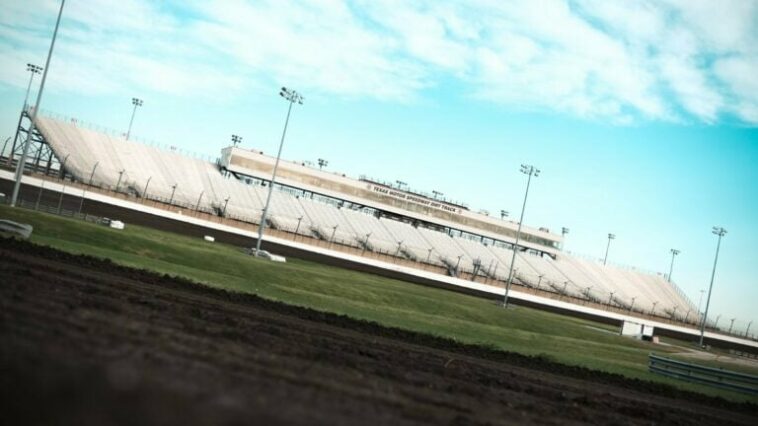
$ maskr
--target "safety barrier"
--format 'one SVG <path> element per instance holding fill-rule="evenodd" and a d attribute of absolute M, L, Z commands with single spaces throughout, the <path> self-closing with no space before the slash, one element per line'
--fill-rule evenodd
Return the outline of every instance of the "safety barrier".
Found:
<path fill-rule="evenodd" d="M 649 371 L 658 374 L 678 379 L 736 391 L 746 393 L 758 395 L 758 376 L 716 368 L 701 366 L 650 354 L 649 357 Z"/>

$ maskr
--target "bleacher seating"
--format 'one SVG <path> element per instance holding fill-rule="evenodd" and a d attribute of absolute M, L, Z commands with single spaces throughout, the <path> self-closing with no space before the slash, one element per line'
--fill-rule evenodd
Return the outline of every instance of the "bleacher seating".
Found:
<path fill-rule="evenodd" d="M 37 126 L 59 159 L 66 162 L 65 167 L 78 180 L 87 183 L 92 175 L 93 184 L 114 189 L 118 183 L 120 191 L 185 207 L 220 214 L 258 224 L 266 201 L 268 187 L 247 184 L 230 175 L 224 175 L 214 163 L 91 130 L 69 121 L 38 116 Z M 507 280 L 513 251 L 500 245 L 484 245 L 481 241 L 451 236 L 444 232 L 414 226 L 394 219 L 376 217 L 372 214 L 309 198 L 275 188 L 272 194 L 268 218 L 272 226 L 278 229 L 308 236 L 314 236 L 368 250 L 409 257 L 418 261 L 446 267 L 449 272 L 474 272 L 503 281 Z M 666 281 L 663 276 L 611 266 L 561 253 L 556 259 L 519 251 L 515 257 L 514 274 L 516 283 L 581 298 L 590 298 L 598 302 L 639 311 L 670 315 L 676 310 L 681 315 L 693 308 L 692 303 L 672 284 Z"/>
<path fill-rule="evenodd" d="M 310 220 L 312 230 L 318 234 L 322 239 L 339 242 L 343 244 L 361 247 L 357 234 L 351 225 L 340 212 L 340 209 L 336 206 L 306 198 L 299 198 L 300 204 Z"/>
<path fill-rule="evenodd" d="M 494 270 L 494 266 L 500 262 L 494 254 L 485 245 L 478 241 L 473 241 L 467 238 L 455 237 L 454 240 L 464 251 L 467 257 L 462 262 L 460 267 L 463 271 L 472 272 L 476 261 L 484 268 L 489 268 L 490 275 Z"/>
<path fill-rule="evenodd" d="M 414 259 L 425 262 L 440 265 L 442 264 L 438 256 L 433 256 L 435 249 L 423 237 L 416 228 L 409 224 L 390 219 L 381 219 L 380 221 L 393 236 L 400 246 L 402 251 Z"/>
<path fill-rule="evenodd" d="M 397 247 L 397 242 L 382 224 L 379 219 L 370 214 L 364 212 L 342 208 L 340 211 L 348 222 L 352 224 L 357 236 L 363 243 L 368 242 L 368 246 L 371 250 L 391 254 L 395 254 Z"/>

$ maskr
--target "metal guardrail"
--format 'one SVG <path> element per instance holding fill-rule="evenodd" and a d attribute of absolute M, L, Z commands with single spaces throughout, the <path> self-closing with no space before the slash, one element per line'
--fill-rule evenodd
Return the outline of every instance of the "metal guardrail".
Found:
<path fill-rule="evenodd" d="M 749 394 L 758 395 L 758 376 L 716 368 L 701 366 L 650 354 L 649 357 L 649 371 L 658 374 L 678 379 L 736 391 Z"/>

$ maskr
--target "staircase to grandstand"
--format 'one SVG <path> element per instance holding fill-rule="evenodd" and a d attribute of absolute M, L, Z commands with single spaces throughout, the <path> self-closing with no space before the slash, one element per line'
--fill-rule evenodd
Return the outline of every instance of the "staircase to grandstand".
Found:
<path fill-rule="evenodd" d="M 285 232 L 374 253 L 402 258 L 441 268 L 451 275 L 485 279 L 504 285 L 514 259 L 514 283 L 538 291 L 640 313 L 697 320 L 696 308 L 680 289 L 659 275 L 611 266 L 561 253 L 555 258 L 519 247 L 514 258 L 513 245 L 506 241 L 493 241 L 469 235 L 457 236 L 442 226 L 428 227 L 418 221 L 403 221 L 385 216 L 382 211 L 295 189 L 276 185 L 272 192 L 268 220 L 271 227 Z M 221 216 L 250 224 L 259 224 L 269 188 L 222 170 L 217 163 L 134 141 L 128 141 L 119 135 L 92 130 L 73 120 L 40 115 L 36 124 L 41 135 L 57 157 L 61 169 L 77 181 L 139 199 L 158 201 L 167 207 L 174 206 Z M 428 223 L 434 224 L 435 218 L 429 217 Z"/>

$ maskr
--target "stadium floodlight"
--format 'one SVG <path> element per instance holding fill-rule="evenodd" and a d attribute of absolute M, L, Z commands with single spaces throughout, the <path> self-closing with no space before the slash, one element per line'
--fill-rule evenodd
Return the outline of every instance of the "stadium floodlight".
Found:
<path fill-rule="evenodd" d="M 119 176 L 115 190 L 115 192 L 118 192 L 123 175 L 125 173 L 126 169 L 121 169 L 119 172 Z"/>
<path fill-rule="evenodd" d="M 629 312 L 632 312 L 632 310 L 634 306 L 635 301 L 637 297 L 637 296 L 633 297 L 632 296 L 631 301 L 632 301 L 629 308 Z"/>
<path fill-rule="evenodd" d="M 565 281 L 564 283 L 563 290 L 564 291 L 562 291 L 564 295 L 568 294 L 566 292 L 567 286 L 569 282 L 570 281 Z"/>
<path fill-rule="evenodd" d="M 176 184 L 172 185 L 172 191 L 168 204 L 170 205 L 172 204 L 176 189 L 178 185 L 178 183 L 174 183 Z"/>
<path fill-rule="evenodd" d="M 138 98 L 132 98 L 133 108 L 133 113 L 132 113 L 127 133 L 126 134 L 126 140 L 129 140 L 131 130 L 137 107 L 142 106 L 144 101 Z"/>
<path fill-rule="evenodd" d="M 200 203 L 204 194 L 204 190 L 202 190 L 198 198 L 198 200 L 196 206 L 195 211 L 199 211 L 199 209 Z"/>
<path fill-rule="evenodd" d="M 606 265 L 609 251 L 609 247 L 611 242 L 611 240 L 615 239 L 615 234 L 609 233 L 608 236 L 608 241 L 605 255 L 603 264 Z"/>
<path fill-rule="evenodd" d="M 698 306 L 698 315 L 700 315 L 702 311 L 701 310 L 702 303 L 702 299 L 704 295 L 705 290 L 701 288 L 700 293 L 700 294 Z"/>
<path fill-rule="evenodd" d="M 97 161 L 94 165 L 87 185 L 92 186 L 92 184 L 94 176 L 96 170 L 99 165 L 99 161 Z"/>
<path fill-rule="evenodd" d="M 561 249 L 564 249 L 565 243 L 565 238 L 566 236 L 569 232 L 569 228 L 565 227 L 562 227 L 561 232 L 561 233 L 563 240 L 561 243 Z"/>
<path fill-rule="evenodd" d="M 733 318 L 732 317 L 731 322 L 729 329 L 727 333 L 730 334 L 731 334 L 732 329 L 734 324 L 734 322 L 736 319 L 737 318 Z"/>
<path fill-rule="evenodd" d="M 712 229 L 712 233 L 718 236 L 717 247 L 714 262 L 710 284 L 706 301 L 706 306 L 701 325 L 701 330 L 699 344 L 700 347 L 703 347 L 705 325 L 706 323 L 709 307 L 715 275 L 718 258 L 720 247 L 722 237 L 726 235 L 727 231 L 722 227 L 718 227 L 714 226 Z"/>
<path fill-rule="evenodd" d="M 26 92 L 23 106 L 23 110 L 27 110 L 28 99 L 33 80 L 36 74 L 40 74 L 43 70 L 43 68 L 33 64 L 27 62 L 27 69 L 30 73 L 30 77 L 28 85 Z"/>
<path fill-rule="evenodd" d="M 18 138 L 21 125 L 21 121 L 23 117 L 23 112 L 28 110 L 28 100 L 31 88 L 35 75 L 41 73 L 42 67 L 29 63 L 27 63 L 27 69 L 30 73 L 30 77 L 28 85 L 26 91 L 21 115 L 19 117 L 19 124 L 17 128 L 16 132 L 13 138 L 14 142 L 14 148 L 16 142 Z M 8 165 L 10 166 L 12 163 L 12 157 L 13 152 L 11 152 L 8 158 Z M 4 145 L 2 153 L 6 150 Z M 6 140 L 6 144 L 11 139 Z"/>
<path fill-rule="evenodd" d="M 649 314 L 649 315 L 653 315 L 655 311 L 655 308 L 659 302 L 658 301 L 654 301 L 652 305 L 653 305 Z"/>
<path fill-rule="evenodd" d="M 62 180 L 65 176 L 65 166 L 70 155 L 70 153 L 68 153 L 65 157 L 59 168 L 59 180 Z"/>
<path fill-rule="evenodd" d="M 613 299 L 613 296 L 615 292 L 613 291 L 611 291 L 610 294 L 608 305 L 610 307 L 612 303 Z"/>
<path fill-rule="evenodd" d="M 86 187 L 85 185 L 82 189 L 82 195 L 80 199 L 80 203 L 78 213 L 81 214 L 85 197 L 86 195 Z M 94 165 L 88 182 L 88 186 L 92 185 L 94 175 L 97 168 L 99 164 L 98 160 Z"/>
<path fill-rule="evenodd" d="M 503 220 L 509 216 L 509 212 L 505 210 L 501 210 L 500 212 L 501 220 Z"/>
<path fill-rule="evenodd" d="M 457 257 L 457 261 L 455 269 L 456 273 L 457 273 L 461 259 L 464 255 L 462 254 L 458 256 Z"/>
<path fill-rule="evenodd" d="M 714 328 L 717 328 L 718 323 L 722 314 L 719 314 L 716 318 L 716 320 L 714 324 Z"/>
<path fill-rule="evenodd" d="M 748 333 L 751 325 L 752 325 L 753 320 L 751 320 L 748 324 L 745 332 L 745 336 L 746 338 L 748 337 Z"/>
<path fill-rule="evenodd" d="M 675 319 L 676 310 L 678 309 L 678 306 L 674 306 L 673 311 L 671 317 L 672 320 L 676 320 Z"/>
<path fill-rule="evenodd" d="M 508 308 L 508 303 L 509 291 L 512 284 L 513 276 L 513 271 L 516 253 L 518 249 L 518 244 L 520 239 L 520 235 L 523 222 L 530 184 L 532 177 L 539 177 L 540 170 L 533 166 L 522 164 L 520 170 L 520 172 L 528 175 L 527 184 L 518 227 L 515 244 L 514 244 L 508 279 L 504 295 L 503 303 L 503 307 Z"/>
<path fill-rule="evenodd" d="M 403 242 L 404 241 L 398 241 L 398 247 L 395 254 L 396 258 L 398 256 L 402 246 Z"/>
<path fill-rule="evenodd" d="M 688 318 L 688 316 L 691 311 L 691 306 L 686 312 L 685 316 L 684 317 L 683 322 L 686 323 Z"/>
<path fill-rule="evenodd" d="M 395 182 L 397 185 L 399 189 L 403 189 L 404 186 L 407 186 L 407 183 L 403 181 L 397 180 Z"/>
<path fill-rule="evenodd" d="M 35 210 L 39 210 L 39 206 L 41 201 L 42 194 L 44 189 L 45 180 L 42 180 L 35 205 Z"/>
<path fill-rule="evenodd" d="M 538 278 L 537 289 L 541 288 L 540 287 L 541 282 L 544 276 L 545 275 L 541 274 L 537 276 L 539 277 Z"/>
<path fill-rule="evenodd" d="M 296 91 L 282 87 L 279 93 L 279 95 L 289 102 L 287 114 L 279 146 L 277 155 L 272 174 L 271 182 L 270 182 L 265 206 L 261 218 L 261 222 L 258 228 L 258 238 L 256 244 L 256 256 L 259 256 L 264 231 L 266 226 L 266 222 L 272 193 L 275 183 L 276 175 L 287 130 L 293 104 L 297 103 L 302 106 L 304 98 Z"/>
<path fill-rule="evenodd" d="M 434 199 L 438 199 L 440 197 L 444 195 L 442 192 L 436 190 L 432 190 L 432 193 L 434 197 Z"/>
<path fill-rule="evenodd" d="M 242 138 L 241 136 L 234 134 L 232 134 L 231 137 L 232 142 L 235 147 L 240 144 L 241 144 Z"/>
<path fill-rule="evenodd" d="M 152 177 L 153 176 L 150 176 L 147 181 L 145 187 L 145 188 L 143 192 L 142 199 L 144 202 L 147 192 L 147 190 L 151 181 Z"/>
<path fill-rule="evenodd" d="M 336 231 L 339 225 L 338 226 L 337 224 L 332 227 L 333 229 L 332 236 L 331 234 L 330 242 L 333 243 L 335 237 Z"/>
<path fill-rule="evenodd" d="M 150 181 L 153 180 L 153 177 L 151 176 L 147 178 L 147 182 L 145 184 L 145 189 L 146 190 L 142 191 L 142 199 L 144 202 L 146 195 L 147 197 L 147 189 L 150 185 Z"/>
<path fill-rule="evenodd" d="M 57 212 L 60 216 L 62 207 L 62 203 L 66 188 L 66 182 L 64 179 L 60 193 L 59 199 L 58 201 Z"/>
<path fill-rule="evenodd" d="M 298 217 L 298 222 L 295 231 L 295 235 L 296 237 L 299 230 L 299 228 L 304 217 L 304 216 L 300 215 L 302 216 Z"/>
<path fill-rule="evenodd" d="M 670 271 L 668 275 L 668 281 L 671 282 L 671 278 L 673 270 L 674 260 L 675 256 L 676 256 L 681 253 L 681 251 L 676 249 L 673 249 L 673 247 L 670 251 L 672 255 L 671 263 L 670 267 Z"/>
<path fill-rule="evenodd" d="M 430 260 L 431 254 L 434 249 L 433 247 L 428 249 L 428 254 L 426 262 L 429 263 L 430 263 Z"/>
<path fill-rule="evenodd" d="M 226 217 L 226 212 L 229 201 L 231 197 L 229 196 L 227 196 L 225 200 L 225 203 L 222 212 L 222 217 Z"/>
<path fill-rule="evenodd" d="M 320 158 L 316 160 L 318 161 L 317 162 L 320 170 L 328 165 L 328 161 L 324 159 Z"/>
<path fill-rule="evenodd" d="M 65 2 L 65 0 L 61 0 L 61 4 L 46 61 L 46 65 L 42 70 L 42 77 L 36 101 L 35 106 L 32 112 L 30 128 L 28 130 L 21 157 L 18 162 L 15 172 L 15 178 L 12 196 L 10 206 L 15 207 L 20 189 L 23 172 L 30 147 L 35 128 L 36 119 L 39 109 L 54 47 Z"/>

